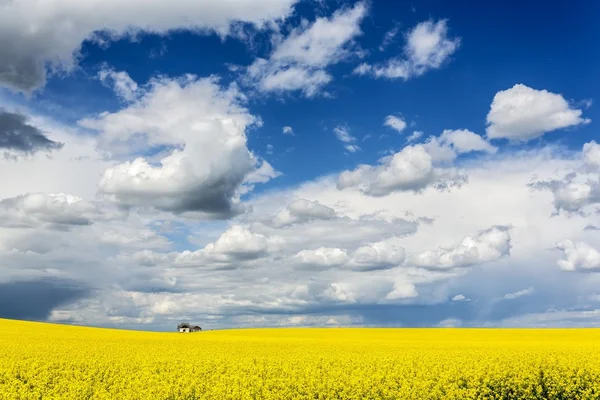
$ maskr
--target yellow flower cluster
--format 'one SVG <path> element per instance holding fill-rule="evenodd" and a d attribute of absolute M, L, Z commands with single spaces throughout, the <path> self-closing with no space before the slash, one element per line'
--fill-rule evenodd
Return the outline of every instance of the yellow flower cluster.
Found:
<path fill-rule="evenodd" d="M 525 329 L 356 329 L 344 328 L 252 329 L 213 331 L 188 334 L 123 331 L 4 320 L 0 319 L 0 399 L 341 399 L 600 399 L 600 329 L 529 330 Z"/>

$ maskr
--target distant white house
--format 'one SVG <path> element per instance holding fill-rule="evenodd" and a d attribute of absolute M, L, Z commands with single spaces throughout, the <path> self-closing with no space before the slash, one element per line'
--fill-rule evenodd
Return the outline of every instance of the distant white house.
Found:
<path fill-rule="evenodd" d="M 182 333 L 198 332 L 202 330 L 200 326 L 194 325 L 196 326 L 193 326 L 188 323 L 181 323 L 177 325 L 177 330 Z"/>

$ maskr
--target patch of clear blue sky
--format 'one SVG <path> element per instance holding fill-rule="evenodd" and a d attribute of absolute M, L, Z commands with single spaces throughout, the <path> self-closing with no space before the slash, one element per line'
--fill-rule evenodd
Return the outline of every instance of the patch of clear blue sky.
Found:
<path fill-rule="evenodd" d="M 599 27 L 600 3 L 593 1 L 565 1 L 531 2 L 510 0 L 501 2 L 424 0 L 420 1 L 370 1 L 368 17 L 360 24 L 363 34 L 356 39 L 361 48 L 368 51 L 367 62 L 383 61 L 401 53 L 404 42 L 402 34 L 426 19 L 448 19 L 449 36 L 462 38 L 461 46 L 445 66 L 408 81 L 376 79 L 355 76 L 350 73 L 361 60 L 354 58 L 329 68 L 335 80 L 327 89 L 336 97 L 307 99 L 298 94 L 250 97 L 249 110 L 263 119 L 264 127 L 249 132 L 249 147 L 285 174 L 266 185 L 257 185 L 257 191 L 293 184 L 364 163 L 374 163 L 387 149 L 398 150 L 405 144 L 405 136 L 416 130 L 425 131 L 425 136 L 438 135 L 445 129 L 468 129 L 480 134 L 485 134 L 485 118 L 494 95 L 518 83 L 563 94 L 567 100 L 580 101 L 591 99 L 597 102 L 600 87 L 597 75 L 600 70 Z M 252 47 L 236 39 L 180 32 L 164 37 L 143 34 L 138 41 L 121 40 L 102 48 L 93 43 L 84 43 L 80 70 L 64 77 L 52 76 L 43 91 L 35 96 L 34 107 L 48 111 L 57 119 L 70 122 L 97 112 L 116 110 L 121 106 L 113 93 L 93 78 L 104 62 L 116 70 L 126 71 L 137 83 L 144 83 L 157 73 L 175 77 L 189 72 L 202 77 L 217 73 L 225 84 L 237 78 L 225 64 L 248 65 L 258 56 L 268 57 L 269 37 L 264 34 L 255 36 Z M 559 141 L 572 149 L 597 137 L 600 114 L 598 104 L 584 110 L 584 117 L 592 119 L 592 124 L 548 134 L 527 146 Z M 314 11 L 317 3 L 305 0 L 298 5 L 289 27 L 297 26 L 300 19 L 314 20 L 315 15 L 328 15 L 350 1 L 324 2 Z M 331 130 L 339 123 L 345 123 L 358 139 L 361 151 L 347 155 Z M 381 125 L 387 114 L 402 115 L 407 122 L 415 124 L 401 135 Z M 383 52 L 378 49 L 386 32 L 398 24 L 401 34 Z M 293 127 L 296 136 L 282 136 L 282 128 L 285 124 Z M 273 155 L 266 154 L 267 143 L 274 146 Z M 362 137 L 371 134 L 371 138 L 363 142 Z"/>

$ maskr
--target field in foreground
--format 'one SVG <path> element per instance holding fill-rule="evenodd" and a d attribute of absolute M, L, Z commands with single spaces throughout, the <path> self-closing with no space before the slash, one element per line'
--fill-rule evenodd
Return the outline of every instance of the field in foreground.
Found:
<path fill-rule="evenodd" d="M 527 330 L 457 329 L 252 329 L 204 332 L 189 334 L 138 332 L 66 326 L 5 320 L 0 319 L 0 399 L 320 399 L 465 399 L 478 398 L 531 399 L 585 399 L 600 398 L 600 329 Z"/>

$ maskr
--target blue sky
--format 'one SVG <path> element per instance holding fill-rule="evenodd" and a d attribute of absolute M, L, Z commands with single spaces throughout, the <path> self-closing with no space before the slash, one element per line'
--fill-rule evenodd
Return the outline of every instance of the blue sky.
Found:
<path fill-rule="evenodd" d="M 594 289 L 600 267 L 600 240 L 597 236 L 600 151 L 596 139 L 599 56 L 594 42 L 600 31 L 593 19 L 600 6 L 591 2 L 556 2 L 544 5 L 511 1 L 499 4 L 471 1 L 388 2 L 231 0 L 220 4 L 153 1 L 142 6 L 135 0 L 77 8 L 64 1 L 51 10 L 31 10 L 30 0 L 0 6 L 0 152 L 0 171 L 6 183 L 0 191 L 0 283 L 6 293 L 18 293 L 25 286 L 41 296 L 17 308 L 0 295 L 0 316 L 141 329 L 167 329 L 185 317 L 213 327 L 298 325 L 485 326 L 596 325 L 600 297 Z"/>
<path fill-rule="evenodd" d="M 591 81 L 600 61 L 590 41 L 600 33 L 592 20 L 595 4 L 557 2 L 542 9 L 534 4 L 513 3 L 508 6 L 467 2 L 455 6 L 433 1 L 415 5 L 410 2 L 376 2 L 370 5 L 368 14 L 360 25 L 362 34 L 356 37 L 357 44 L 370 54 L 365 58 L 372 61 L 383 61 L 400 53 L 405 42 L 401 36 L 421 21 L 447 19 L 451 36 L 461 38 L 461 45 L 441 69 L 423 79 L 393 81 L 365 79 L 351 74 L 359 59 L 350 59 L 330 68 L 335 80 L 328 88 L 334 99 L 318 97 L 308 101 L 296 92 L 278 96 L 256 96 L 249 100 L 252 111 L 263 119 L 264 127 L 248 136 L 250 149 L 273 161 L 273 165 L 286 172 L 285 183 L 296 183 L 314 176 L 350 167 L 357 162 L 375 162 L 381 149 L 402 146 L 403 138 L 381 127 L 381 119 L 389 114 L 399 114 L 413 124 L 412 128 L 433 136 L 451 127 L 483 132 L 490 99 L 498 91 L 518 83 L 559 93 L 567 89 L 566 98 L 575 101 L 591 99 L 597 87 Z M 128 37 L 104 47 L 90 41 L 83 43 L 81 69 L 71 74 L 52 77 L 44 88 L 33 96 L 39 107 L 63 107 L 60 118 L 72 122 L 86 115 L 119 108 L 113 92 L 96 79 L 97 71 L 107 64 L 118 71 L 126 71 L 137 83 L 144 83 L 157 74 L 175 76 L 190 73 L 200 76 L 218 74 L 224 82 L 235 82 L 239 75 L 230 72 L 227 65 L 250 65 L 256 56 L 265 57 L 270 51 L 268 34 L 257 33 L 251 45 L 234 38 L 220 39 L 217 34 L 199 35 L 184 31 L 165 35 L 142 33 L 134 44 Z M 346 123 L 359 140 L 371 134 L 374 140 L 363 144 L 364 150 L 350 158 L 334 150 L 338 144 L 331 134 L 332 126 Z M 304 18 L 311 20 L 318 16 L 327 16 L 346 3 L 328 2 L 317 4 L 306 3 L 297 4 L 294 14 L 287 21 L 288 30 Z M 592 125 L 581 128 L 577 137 L 556 133 L 544 140 L 565 140 L 569 146 L 580 146 L 593 136 Z M 326 162 L 296 168 L 306 157 L 327 158 Z M 280 135 L 282 126 L 292 126 L 301 138 L 291 138 Z M 383 50 L 379 50 L 386 34 L 396 28 L 398 33 Z M 280 152 L 287 149 L 286 157 L 268 155 L 266 147 L 269 143 Z M 596 111 L 592 108 L 586 114 L 592 120 Z"/>

